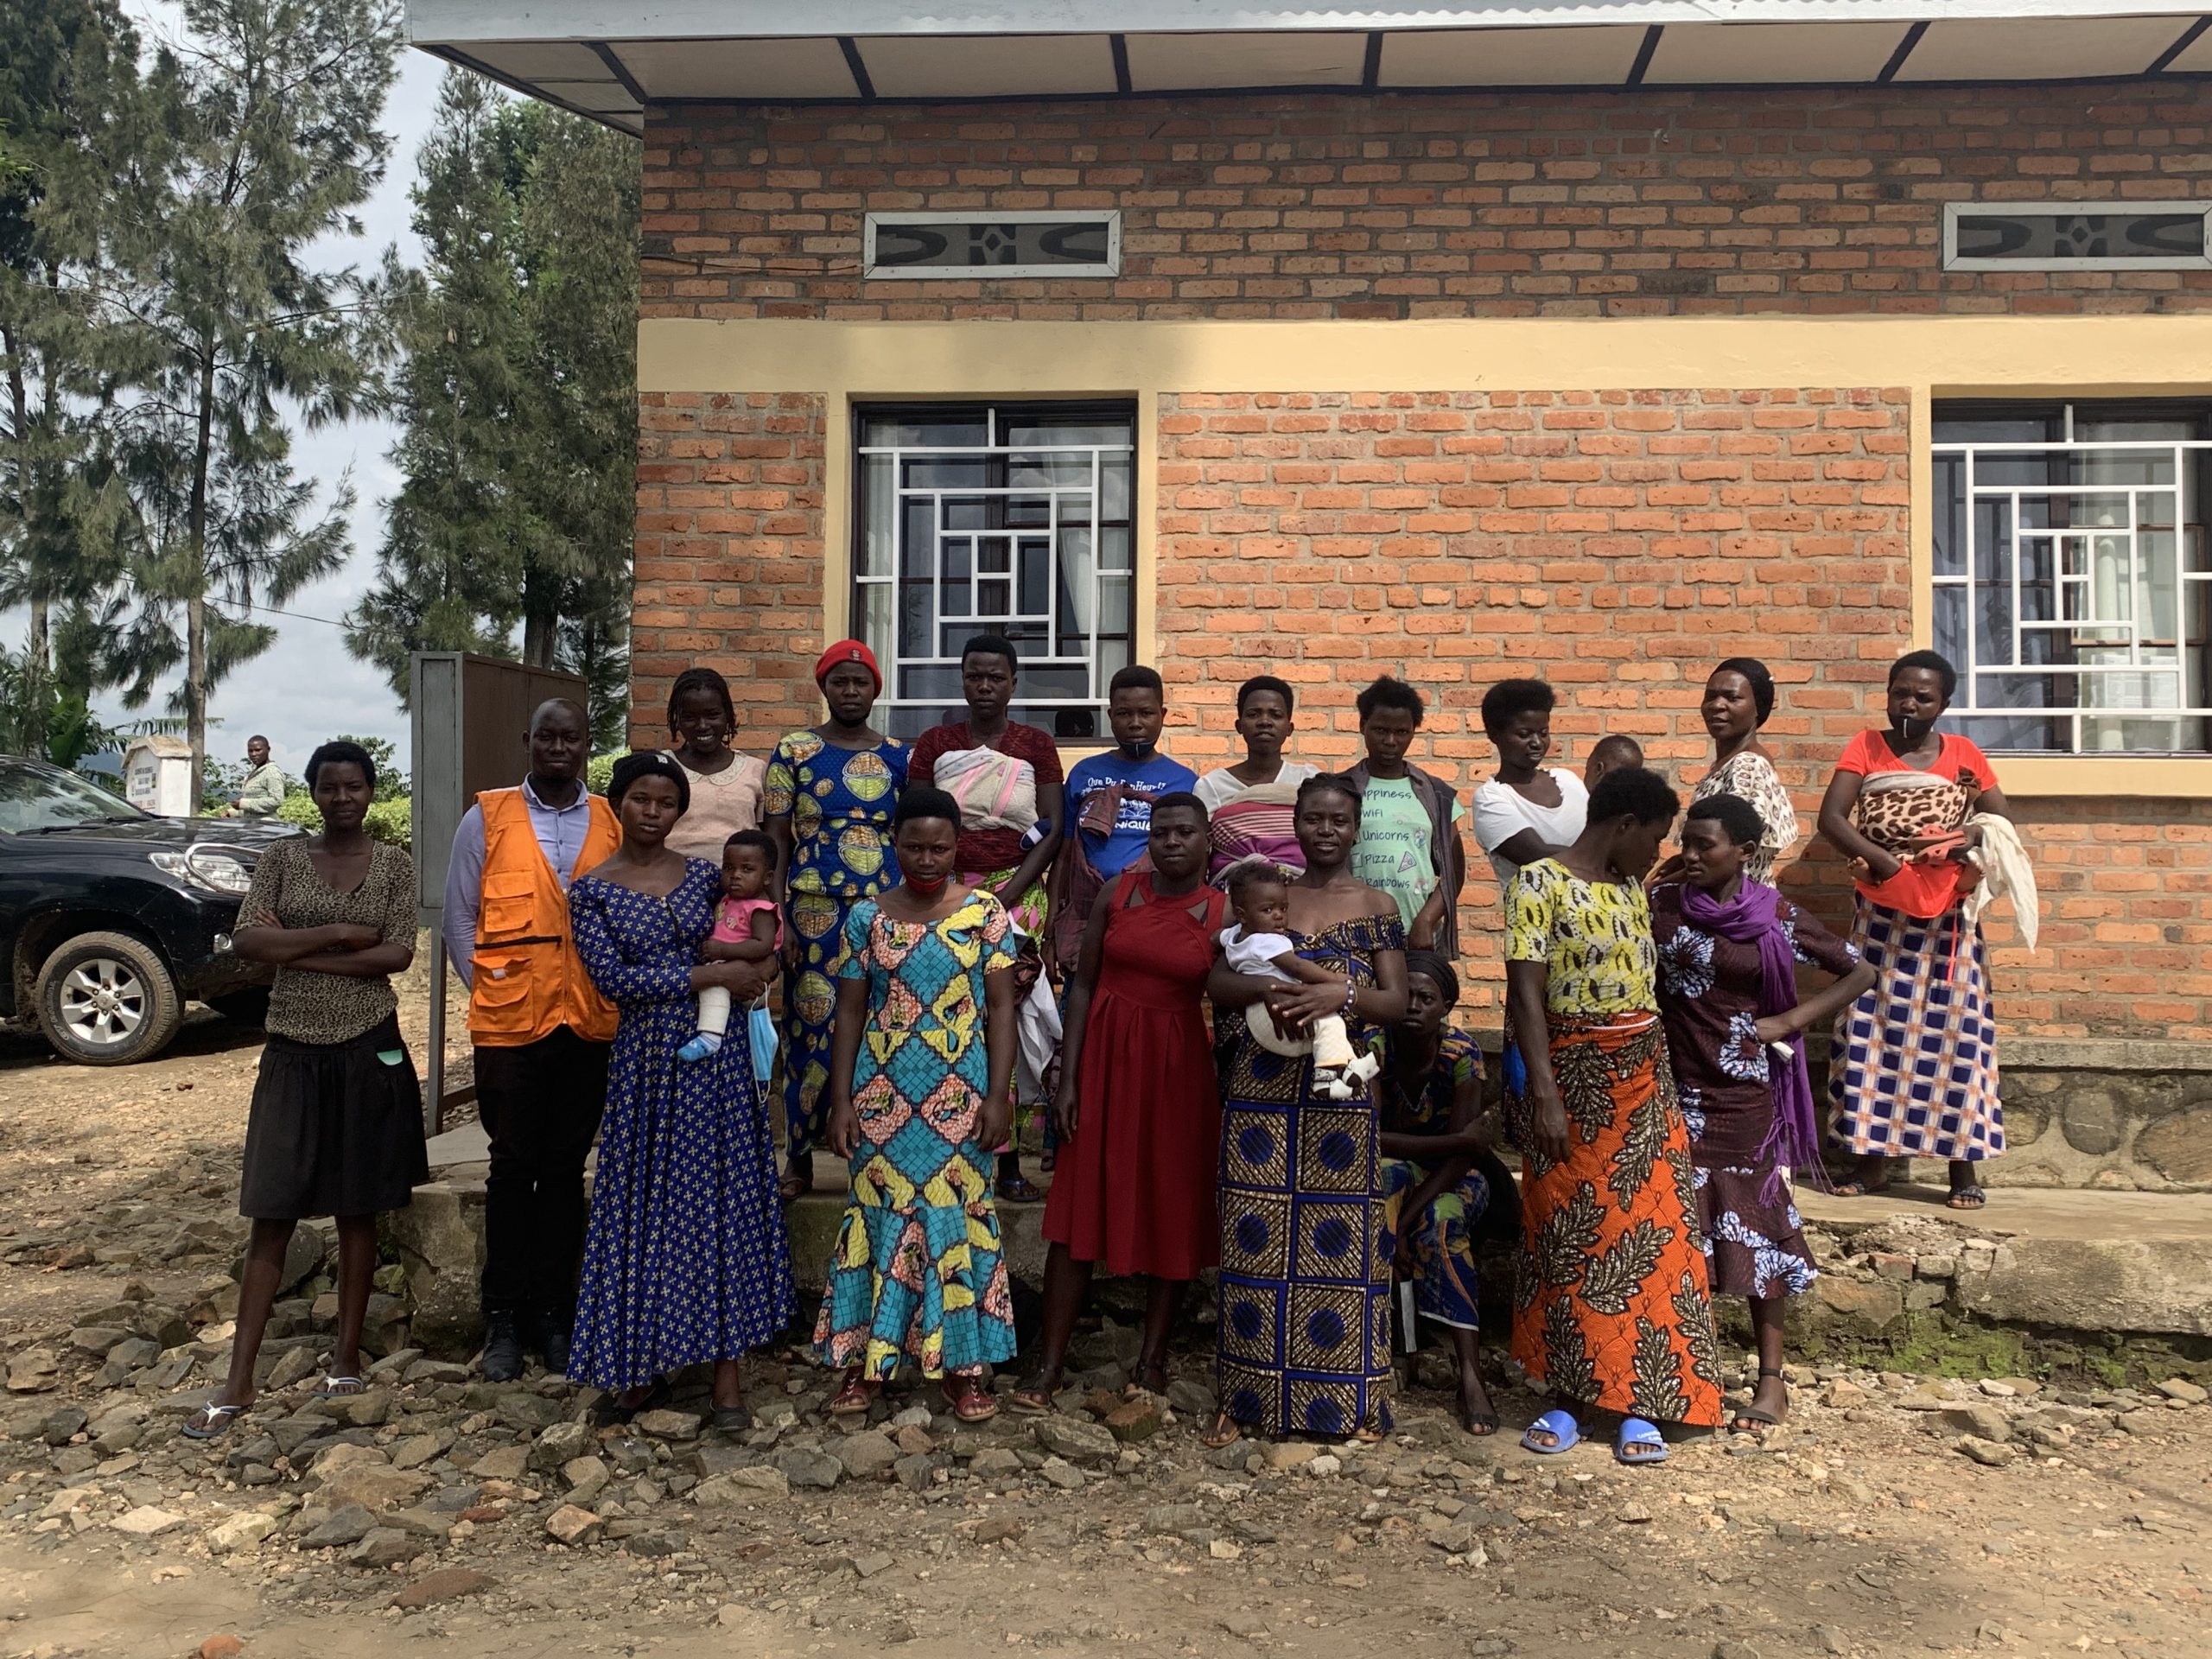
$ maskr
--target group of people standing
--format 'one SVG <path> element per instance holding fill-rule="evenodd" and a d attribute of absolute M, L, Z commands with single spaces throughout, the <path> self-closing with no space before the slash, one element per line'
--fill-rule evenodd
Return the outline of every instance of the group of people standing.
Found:
<path fill-rule="evenodd" d="M 963 1420 L 1053 1409 L 1072 1332 L 1096 1269 L 1150 1281 L 1135 1389 L 1165 1390 L 1168 1335 L 1192 1282 L 1217 1268 L 1218 1414 L 1205 1433 L 1376 1436 L 1388 1429 L 1395 1283 L 1453 1351 L 1459 1418 L 1471 1433 L 1498 1427 L 1480 1364 L 1479 1243 L 1514 1238 L 1513 1356 L 1554 1405 L 1522 1437 L 1531 1452 L 1562 1451 L 1602 1411 L 1624 1463 L 1664 1459 L 1666 1427 L 1723 1422 L 1711 1297 L 1749 1300 L 1762 1375 L 1728 1427 L 1754 1434 L 1784 1417 L 1782 1309 L 1816 1274 L 1789 1190 L 1792 1174 L 1823 1179 L 1803 1033 L 1837 1018 L 1827 1090 L 1859 1192 L 1878 1186 L 1894 1154 L 1950 1158 L 1954 1205 L 1977 1205 L 1976 1164 L 2002 1149 L 1985 963 L 1971 905 L 1992 852 L 2018 851 L 1993 772 L 1971 742 L 1934 732 L 1956 679 L 1934 652 L 1904 657 L 1889 676 L 1889 722 L 1847 747 L 1821 807 L 1821 831 L 1853 861 L 1859 896 L 1848 943 L 1776 891 L 1771 872 L 1802 832 L 1759 733 L 1777 704 L 1772 676 L 1743 658 L 1713 670 L 1701 706 L 1714 757 L 1688 807 L 1625 736 L 1596 742 L 1580 774 L 1550 766 L 1553 690 L 1534 678 L 1491 687 L 1482 716 L 1499 763 L 1471 798 L 1473 833 L 1500 880 L 1507 989 L 1503 1128 L 1523 1158 L 1518 1182 L 1496 1153 L 1480 1048 L 1454 1021 L 1467 804 L 1408 757 L 1427 710 L 1418 690 L 1384 676 L 1357 698 L 1363 759 L 1341 773 L 1294 760 L 1294 691 L 1266 675 L 1238 690 L 1243 760 L 1200 776 L 1160 752 L 1166 689 L 1149 668 L 1122 669 L 1109 688 L 1113 747 L 1063 772 L 1052 738 L 1009 719 L 1020 659 L 1007 640 L 981 635 L 961 655 L 966 713 L 904 746 L 870 725 L 881 676 L 865 644 L 832 645 L 814 671 L 828 716 L 758 761 L 739 753 L 728 687 L 703 667 L 678 678 L 669 707 L 672 747 L 625 756 L 602 799 L 582 789 L 587 723 L 564 702 L 536 711 L 523 785 L 481 796 L 456 836 L 446 900 L 448 945 L 470 994 L 480 1107 L 492 1146 L 484 1290 L 486 1376 L 518 1376 L 527 1353 L 603 1389 L 607 1421 L 645 1408 L 688 1364 L 712 1363 L 716 1423 L 745 1423 L 739 1360 L 787 1327 L 797 1308 L 780 1204 L 809 1188 L 817 1146 L 847 1160 L 847 1205 L 814 1325 L 817 1357 L 840 1374 L 831 1412 L 861 1415 L 904 1366 L 938 1379 Z M 990 1382 L 1018 1348 L 997 1205 L 1033 1198 L 1014 1153 L 1017 1106 L 1043 1096 L 1057 1160 L 1043 1224 L 1049 1247 L 1036 1367 L 1001 1398 Z M 312 975 L 365 943 L 313 932 L 329 902 L 290 918 L 265 859 L 238 944 Z M 365 1144 L 391 1179 L 342 1195 L 357 1218 L 402 1197 L 420 1135 Z M 265 1059 L 255 1132 L 319 1087 L 350 1101 L 359 1076 L 279 1085 Z M 350 847 L 339 803 L 299 861 L 331 891 L 328 846 Z M 255 1260 L 270 1249 L 321 1191 L 272 1198 Z M 251 1357 L 207 1418 L 212 1433 L 251 1398 Z M 785 1149 L 776 1156 L 760 1079 L 780 1078 Z M 1058 1027 L 1058 1062 L 1039 1063 L 1024 1022 Z M 782 1016 L 766 1065 L 765 998 L 780 979 Z M 595 1134 L 600 1162 L 587 1210 L 582 1169 Z M 1830 982 L 1801 995 L 1801 965 Z"/>

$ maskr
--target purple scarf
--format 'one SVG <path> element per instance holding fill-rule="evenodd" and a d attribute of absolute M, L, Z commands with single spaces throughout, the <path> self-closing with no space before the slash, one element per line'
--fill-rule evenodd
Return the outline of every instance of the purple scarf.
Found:
<path fill-rule="evenodd" d="M 1761 1017 L 1788 1013 L 1798 1005 L 1794 956 L 1790 939 L 1780 919 L 1781 896 L 1774 887 L 1745 879 L 1735 898 L 1725 904 L 1687 883 L 1681 888 L 1681 912 L 1687 922 L 1735 943 L 1757 943 L 1762 976 L 1756 1011 Z M 1826 1187 L 1820 1135 L 1802 1033 L 1789 1039 L 1789 1058 L 1781 1061 L 1769 1051 L 1769 1069 L 1774 1103 L 1771 1126 L 1758 1154 L 1771 1170 L 1762 1196 L 1777 1202 L 1783 1194 L 1779 1169 L 1785 1166 Z"/>

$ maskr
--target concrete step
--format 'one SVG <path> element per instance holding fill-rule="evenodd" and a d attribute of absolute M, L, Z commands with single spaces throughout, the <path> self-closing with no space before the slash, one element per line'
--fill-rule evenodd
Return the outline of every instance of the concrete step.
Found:
<path fill-rule="evenodd" d="M 2212 1336 L 2212 1196 L 2072 1189 L 1992 1188 L 1985 1208 L 1967 1212 L 1948 1208 L 1943 1186 L 1897 1183 L 1871 1198 L 1839 1198 L 1806 1186 L 1796 1193 L 1801 1212 L 1810 1227 L 1833 1236 L 1847 1251 L 1875 1258 L 1872 1287 L 1827 1262 L 1826 1300 L 1852 1298 L 1878 1316 L 1895 1297 L 1898 1313 L 1938 1308 L 1979 1320 L 2049 1326 L 2066 1331 L 2168 1336 Z"/>
<path fill-rule="evenodd" d="M 2068 1189 L 1993 1188 L 1981 1211 L 1948 1210 L 1943 1187 L 1899 1182 L 1872 1198 L 1840 1198 L 1806 1186 L 1797 1193 L 1800 1209 L 1816 1239 L 1823 1272 L 1808 1313 L 1857 1338 L 1891 1337 L 1919 1313 L 2075 1332 L 2162 1338 L 2212 1336 L 2212 1195 Z M 465 1344 L 477 1331 L 476 1287 L 480 1267 L 486 1141 L 480 1127 L 469 1124 L 437 1137 L 430 1147 L 431 1178 L 410 1210 L 391 1217 L 386 1230 L 407 1267 L 416 1308 L 415 1339 L 434 1344 Z M 848 1173 L 843 1161 L 823 1151 L 814 1158 L 816 1188 L 787 1210 L 795 1274 L 804 1292 L 819 1291 L 843 1214 Z M 999 1206 L 1010 1268 L 1033 1284 L 1040 1284 L 1046 1250 L 1041 1205 Z M 1033 1157 L 1024 1160 L 1033 1181 L 1046 1186 Z"/>

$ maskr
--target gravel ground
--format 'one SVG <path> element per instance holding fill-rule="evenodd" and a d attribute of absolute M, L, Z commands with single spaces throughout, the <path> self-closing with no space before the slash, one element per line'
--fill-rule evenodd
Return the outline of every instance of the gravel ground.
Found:
<path fill-rule="evenodd" d="M 1536 1402 L 1497 1381 L 1508 1434 L 1478 1441 L 1457 1430 L 1433 1371 L 1401 1402 L 1399 1432 L 1382 1446 L 1201 1447 L 1192 1427 L 1209 1405 L 1203 1332 L 1191 1332 L 1167 1409 L 1115 1414 L 1135 1332 L 1104 1324 L 1081 1339 L 1082 1376 L 1054 1418 L 958 1427 L 933 1389 L 898 1395 L 859 1433 L 824 1422 L 825 1380 L 787 1348 L 751 1368 L 753 1432 L 702 1435 L 699 1388 L 626 1428 L 593 1432 L 587 1394 L 543 1376 L 494 1389 L 458 1363 L 405 1348 L 400 1303 L 378 1304 L 372 1340 L 386 1351 L 367 1395 L 324 1405 L 309 1399 L 327 1319 L 319 1235 L 308 1235 L 264 1357 L 270 1384 L 253 1412 L 212 1446 L 181 1441 L 174 1428 L 222 1373 L 230 1336 L 237 1160 L 257 1046 L 252 1035 L 200 1015 L 160 1061 L 117 1072 L 56 1066 L 35 1039 L 0 1033 L 0 1656 L 473 1655 L 849 1656 L 912 1641 L 948 1656 L 1044 1648 L 1075 1653 L 1342 1655 L 1348 1629 L 1362 1650 L 1451 1656 L 1621 1654 L 1699 1659 L 1832 1654 L 2202 1655 L 2212 1578 L 2212 1414 L 2193 1384 L 2104 1393 L 2051 1382 L 1929 1379 L 1838 1369 L 1799 1374 L 1792 1424 L 1757 1450 L 1695 1440 L 1659 1469 L 1618 1469 L 1601 1445 L 1540 1460 L 1510 1444 Z"/>

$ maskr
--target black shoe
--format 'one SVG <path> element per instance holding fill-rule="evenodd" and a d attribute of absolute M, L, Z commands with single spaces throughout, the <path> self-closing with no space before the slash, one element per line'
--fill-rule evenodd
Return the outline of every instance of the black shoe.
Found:
<path fill-rule="evenodd" d="M 574 1315 L 572 1311 L 557 1311 L 540 1315 L 535 1345 L 542 1356 L 545 1370 L 549 1373 L 565 1376 L 570 1361 Z"/>
<path fill-rule="evenodd" d="M 524 1366 L 523 1349 L 517 1318 L 512 1312 L 489 1312 L 486 1315 L 486 1332 L 482 1359 L 482 1376 L 486 1382 L 503 1382 L 515 1381 L 522 1376 Z"/>

